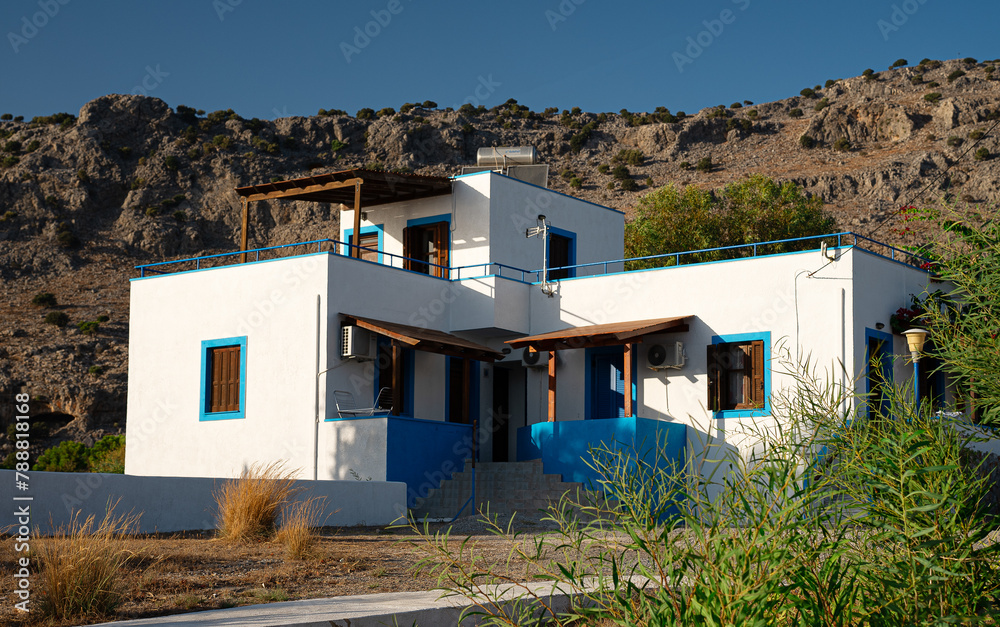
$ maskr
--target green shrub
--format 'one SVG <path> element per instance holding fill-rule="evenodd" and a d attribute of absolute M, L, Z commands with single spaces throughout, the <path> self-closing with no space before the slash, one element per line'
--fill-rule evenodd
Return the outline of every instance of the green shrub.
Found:
<path fill-rule="evenodd" d="M 962 138 L 955 136 L 951 136 L 946 141 L 947 145 L 955 147 L 960 146 L 963 142 Z"/>
<path fill-rule="evenodd" d="M 11 221 L 18 216 L 17 212 L 10 210 L 6 210 L 0 217 L 0 223 Z"/>
<path fill-rule="evenodd" d="M 974 160 L 981 161 L 988 160 L 991 158 L 991 154 L 989 150 L 985 147 L 980 147 L 974 154 Z"/>
<path fill-rule="evenodd" d="M 88 373 L 92 375 L 97 376 L 103 374 L 104 370 L 103 366 L 97 365 L 93 365 L 88 368 Z"/>
<path fill-rule="evenodd" d="M 804 97 L 813 98 L 817 96 L 816 91 L 810 88 L 805 88 L 800 91 L 800 95 Z"/>
<path fill-rule="evenodd" d="M 37 140 L 31 140 L 28 144 L 26 148 L 26 152 L 33 152 L 40 147 L 40 142 Z"/>
<path fill-rule="evenodd" d="M 468 134 L 473 134 L 476 130 L 474 126 L 470 123 L 464 123 L 461 127 L 462 132 Z"/>
<path fill-rule="evenodd" d="M 695 167 L 700 172 L 710 172 L 713 168 L 713 164 L 712 160 L 710 156 L 699 159 Z"/>
<path fill-rule="evenodd" d="M 11 153 L 16 153 L 21 151 L 22 145 L 20 141 L 12 140 L 5 143 L 3 147 L 3 151 Z"/>
<path fill-rule="evenodd" d="M 59 247 L 68 250 L 79 248 L 81 243 L 78 237 L 73 233 L 67 229 L 68 230 L 61 230 L 57 233 L 56 240 Z"/>
<path fill-rule="evenodd" d="M 229 136 L 223 135 L 215 135 L 212 140 L 212 145 L 222 150 L 226 150 L 231 147 L 232 141 Z"/>
<path fill-rule="evenodd" d="M 110 317 L 106 315 L 99 315 L 97 319 L 98 322 L 103 323 L 110 321 Z"/>
<path fill-rule="evenodd" d="M 814 110 L 817 112 L 821 111 L 829 105 L 828 98 L 824 97 L 814 106 Z"/>
<path fill-rule="evenodd" d="M 897 60 L 890 66 L 890 69 L 907 66 L 908 64 L 907 60 L 902 58 L 901 58 Z"/>
<path fill-rule="evenodd" d="M 924 100 L 930 103 L 936 103 L 942 98 L 942 94 L 937 92 L 933 92 L 924 95 Z"/>
<path fill-rule="evenodd" d="M 431 100 L 425 100 L 421 105 L 423 108 L 428 109 L 435 109 L 439 106 L 438 105 L 437 103 Z"/>
<path fill-rule="evenodd" d="M 798 118 L 803 117 L 804 114 L 802 108 L 792 108 L 789 112 L 789 117 Z"/>
<path fill-rule="evenodd" d="M 836 140 L 833 145 L 833 149 L 840 152 L 845 152 L 851 150 L 851 144 L 849 140 L 845 137 L 841 137 Z"/>
<path fill-rule="evenodd" d="M 862 76 L 867 80 L 873 80 L 877 78 L 878 74 L 874 72 L 870 67 L 862 72 Z"/>
<path fill-rule="evenodd" d="M 731 110 L 732 109 L 736 109 L 741 108 L 743 107 L 742 103 L 738 102 L 735 102 L 730 105 Z"/>
<path fill-rule="evenodd" d="M 956 70 L 948 74 L 947 79 L 949 83 L 953 82 L 959 78 L 966 75 L 965 71 L 960 70 Z"/>
<path fill-rule="evenodd" d="M 68 315 L 63 312 L 53 311 L 48 313 L 44 319 L 45 323 L 54 325 L 59 327 L 63 327 L 67 325 L 69 321 Z"/>
<path fill-rule="evenodd" d="M 570 179 L 569 184 L 571 188 L 578 189 L 582 187 L 582 181 L 579 177 L 575 176 Z"/>
<path fill-rule="evenodd" d="M 974 130 L 969 133 L 968 138 L 974 140 L 978 140 L 984 137 L 985 133 L 981 130 Z"/>
<path fill-rule="evenodd" d="M 606 188 L 609 190 L 614 190 L 616 187 L 616 183 L 613 179 L 606 184 Z"/>
<path fill-rule="evenodd" d="M 976 59 L 971 57 L 967 57 L 962 60 L 963 64 L 970 65 L 974 65 L 978 63 Z"/>
<path fill-rule="evenodd" d="M 7 121 L 11 120 L 13 119 L 13 115 L 9 113 L 5 113 L 5 114 L 0 115 L 0 120 Z"/>
<path fill-rule="evenodd" d="M 814 148 L 816 142 L 813 138 L 809 136 L 804 134 L 800 138 L 799 142 L 801 147 L 808 149 Z"/>
<path fill-rule="evenodd" d="M 641 166 L 645 159 L 645 156 L 641 150 L 637 149 L 621 149 L 617 154 L 612 157 L 612 163 L 620 164 L 622 163 L 635 166 Z"/>
<path fill-rule="evenodd" d="M 924 79 L 923 74 L 913 74 L 910 79 L 911 84 L 917 86 L 923 83 Z"/>
<path fill-rule="evenodd" d="M 395 115 L 395 110 L 391 107 L 386 107 L 377 111 L 376 116 L 379 117 L 384 117 L 391 116 Z"/>
<path fill-rule="evenodd" d="M 757 109 L 753 109 L 747 112 L 747 117 L 751 119 L 755 119 L 758 117 L 759 113 Z"/>
<path fill-rule="evenodd" d="M 132 148 L 129 146 L 122 146 L 118 148 L 119 154 L 124 158 L 129 158 L 132 153 Z"/>
<path fill-rule="evenodd" d="M 630 172 L 627 166 L 623 164 L 618 164 L 611 170 L 611 174 L 615 179 L 622 180 L 629 178 Z"/>
<path fill-rule="evenodd" d="M 939 86 L 939 83 L 936 81 L 932 81 L 928 83 L 927 82 L 927 87 L 931 89 L 933 89 Z"/>
<path fill-rule="evenodd" d="M 181 165 L 181 161 L 176 156 L 170 155 L 164 158 L 164 164 L 167 169 L 175 172 L 179 170 Z"/>
<path fill-rule="evenodd" d="M 77 325 L 78 330 L 85 335 L 94 335 L 99 329 L 100 323 L 96 321 L 86 321 L 84 322 L 79 322 Z"/>
<path fill-rule="evenodd" d="M 47 449 L 40 455 L 32 468 L 37 471 L 66 472 L 84 472 L 88 470 L 89 455 L 87 447 L 83 444 L 78 442 L 67 440 L 54 447 Z"/>
<path fill-rule="evenodd" d="M 598 167 L 598 172 L 602 174 L 606 174 L 610 171 L 610 166 L 607 164 L 600 164 Z"/>
<path fill-rule="evenodd" d="M 37 293 L 32 299 L 30 303 L 34 306 L 44 308 L 51 308 L 57 306 L 57 300 L 54 294 L 47 292 Z"/>
<path fill-rule="evenodd" d="M 358 110 L 355 117 L 358 119 L 369 120 L 375 118 L 375 111 L 371 108 L 363 108 Z"/>
<path fill-rule="evenodd" d="M 620 181 L 620 189 L 624 191 L 636 191 L 640 188 L 638 185 L 633 179 L 629 178 Z"/>
<path fill-rule="evenodd" d="M 592 132 L 597 126 L 597 122 L 591 122 L 583 126 L 583 127 L 580 131 L 572 136 L 570 140 L 570 147 L 573 152 L 580 152 L 590 137 Z"/>
<path fill-rule="evenodd" d="M 152 218 L 156 217 L 160 215 L 160 208 L 151 206 L 145 208 L 144 214 L 148 217 Z"/>
<path fill-rule="evenodd" d="M 7 168 L 13 167 L 15 165 L 19 162 L 19 158 L 15 156 L 9 155 L 0 159 L 0 167 Z"/>
<path fill-rule="evenodd" d="M 686 161 L 683 161 L 678 164 L 681 169 L 684 170 L 688 170 L 692 167 L 690 162 Z"/>

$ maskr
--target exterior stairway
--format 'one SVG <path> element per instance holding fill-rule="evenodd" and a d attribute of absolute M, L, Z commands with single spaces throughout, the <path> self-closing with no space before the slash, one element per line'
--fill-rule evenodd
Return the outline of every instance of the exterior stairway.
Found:
<path fill-rule="evenodd" d="M 475 470 L 476 493 L 475 508 L 471 502 L 462 512 L 462 516 L 473 516 L 488 506 L 490 515 L 496 514 L 507 519 L 512 513 L 533 514 L 557 502 L 564 493 L 582 488 L 582 484 L 562 481 L 560 475 L 544 475 L 541 460 L 517 462 L 477 462 Z M 439 488 L 430 490 L 427 497 L 418 500 L 411 513 L 415 519 L 453 519 L 472 494 L 473 473 L 470 460 L 466 460 L 465 470 L 453 474 L 452 478 L 444 480 Z"/>

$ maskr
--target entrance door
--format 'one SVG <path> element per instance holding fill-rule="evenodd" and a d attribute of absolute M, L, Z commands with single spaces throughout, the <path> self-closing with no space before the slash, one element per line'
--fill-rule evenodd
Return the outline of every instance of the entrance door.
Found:
<path fill-rule="evenodd" d="M 493 372 L 493 400 L 492 417 L 493 421 L 492 430 L 492 462 L 509 462 L 509 430 L 510 406 L 509 371 L 505 368 L 494 367 Z"/>
<path fill-rule="evenodd" d="M 626 387 L 624 379 L 623 356 L 622 350 L 616 347 L 612 352 L 606 351 L 596 352 L 591 355 L 590 408 L 590 418 L 607 418 L 624 417 L 624 396 Z"/>

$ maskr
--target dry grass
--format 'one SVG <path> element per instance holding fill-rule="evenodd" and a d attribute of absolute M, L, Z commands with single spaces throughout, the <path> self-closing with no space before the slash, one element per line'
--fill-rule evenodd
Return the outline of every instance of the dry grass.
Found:
<path fill-rule="evenodd" d="M 288 506 L 283 513 L 281 527 L 273 539 L 285 547 L 288 559 L 302 560 L 316 557 L 316 547 L 318 536 L 314 530 L 319 524 L 319 518 L 324 508 L 324 499 L 315 497 Z"/>
<path fill-rule="evenodd" d="M 271 537 L 275 530 L 278 516 L 282 508 L 294 494 L 295 471 L 286 470 L 281 462 L 265 465 L 255 464 L 243 470 L 239 478 L 225 483 L 215 496 L 219 512 L 218 532 L 221 538 L 237 542 Z"/>
<path fill-rule="evenodd" d="M 77 515 L 68 526 L 51 538 L 35 537 L 42 589 L 41 610 L 47 616 L 60 619 L 111 615 L 124 598 L 126 590 L 124 572 L 127 566 L 138 556 L 135 540 L 129 536 L 135 532 L 139 518 L 135 515 L 115 516 L 113 504 L 95 530 L 95 517 L 91 516 L 81 522 Z"/>

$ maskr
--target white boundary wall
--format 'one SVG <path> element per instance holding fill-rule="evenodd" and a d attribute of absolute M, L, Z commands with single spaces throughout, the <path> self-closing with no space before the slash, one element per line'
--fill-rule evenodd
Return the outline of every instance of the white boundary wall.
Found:
<path fill-rule="evenodd" d="M 31 529 L 40 528 L 43 534 L 63 528 L 78 514 L 81 521 L 92 515 L 99 522 L 104 516 L 109 504 L 117 503 L 115 514 L 141 514 L 138 532 L 147 533 L 215 529 L 217 509 L 213 494 L 227 480 L 216 478 L 157 477 L 91 473 L 30 472 L 29 492 L 14 493 L 15 471 L 0 469 L 0 482 L 4 487 L 4 501 L 14 507 L 30 505 Z M 406 512 L 406 484 L 398 482 L 370 481 L 321 481 L 297 481 L 294 488 L 302 488 L 296 500 L 318 497 L 325 498 L 325 508 L 318 523 L 325 526 L 378 526 L 390 524 Z M 9 514 L 2 518 L 4 527 L 16 522 Z M 32 501 L 13 501 L 15 497 L 32 497 Z"/>

